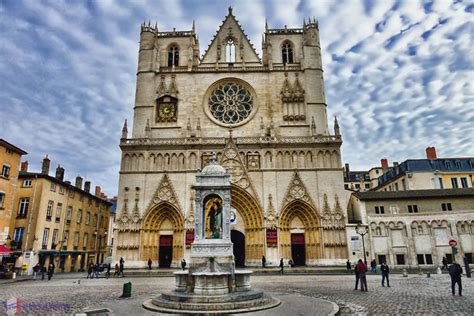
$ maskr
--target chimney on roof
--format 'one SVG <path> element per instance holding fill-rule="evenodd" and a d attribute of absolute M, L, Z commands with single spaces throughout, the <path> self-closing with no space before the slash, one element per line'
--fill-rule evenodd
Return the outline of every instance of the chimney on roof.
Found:
<path fill-rule="evenodd" d="M 85 181 L 84 186 L 84 191 L 88 192 L 89 193 L 90 193 L 91 183 L 90 181 Z"/>
<path fill-rule="evenodd" d="M 83 178 L 79 176 L 77 176 L 75 180 L 75 187 L 81 189 L 82 189 L 82 186 Z"/>
<path fill-rule="evenodd" d="M 399 163 L 394 161 L 393 164 L 394 169 L 395 168 L 398 167 Z"/>
<path fill-rule="evenodd" d="M 64 179 L 64 168 L 62 168 L 58 163 L 57 169 L 56 167 L 56 172 L 55 177 L 60 180 L 63 181 Z"/>
<path fill-rule="evenodd" d="M 21 162 L 21 166 L 20 170 L 23 172 L 27 172 L 28 170 L 28 161 L 23 161 L 25 162 Z"/>
<path fill-rule="evenodd" d="M 427 147 L 425 151 L 426 151 L 426 158 L 432 160 L 438 159 L 437 158 L 436 149 L 433 145 L 433 147 Z"/>
<path fill-rule="evenodd" d="M 42 164 L 42 169 L 41 173 L 44 174 L 48 175 L 49 174 L 50 160 L 48 157 L 47 153 L 46 155 L 43 159 Z"/>
<path fill-rule="evenodd" d="M 345 163 L 344 174 L 345 172 L 345 177 L 347 178 L 349 174 L 350 170 L 350 167 L 348 163 Z"/>
<path fill-rule="evenodd" d="M 95 189 L 95 196 L 100 197 L 101 193 L 101 188 L 100 186 L 96 186 Z"/>
<path fill-rule="evenodd" d="M 381 159 L 381 165 L 384 170 L 387 169 L 388 169 L 388 160 L 384 158 L 385 159 Z"/>

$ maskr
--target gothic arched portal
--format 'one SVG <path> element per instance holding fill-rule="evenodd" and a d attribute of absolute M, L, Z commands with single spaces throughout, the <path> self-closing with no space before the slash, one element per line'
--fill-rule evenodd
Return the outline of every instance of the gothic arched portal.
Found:
<path fill-rule="evenodd" d="M 231 206 L 236 209 L 244 221 L 245 231 L 245 252 L 244 256 L 246 261 L 253 261 L 260 260 L 264 252 L 265 237 L 264 234 L 264 224 L 263 213 L 257 200 L 253 196 L 243 189 L 235 185 L 232 185 L 231 196 L 232 197 Z"/>
<path fill-rule="evenodd" d="M 184 255 L 184 242 L 183 238 L 184 234 L 184 218 L 180 212 L 174 206 L 167 202 L 160 202 L 149 211 L 144 220 L 143 228 L 141 232 L 140 241 L 141 248 L 140 251 L 140 260 L 146 262 L 149 258 L 155 262 L 157 261 L 165 265 L 169 263 L 173 266 L 178 266 L 180 261 Z M 164 247 L 171 247 L 170 253 L 160 251 L 160 244 Z M 160 252 L 162 257 L 171 255 L 171 258 L 160 258 Z"/>
<path fill-rule="evenodd" d="M 295 200 L 286 206 L 281 213 L 279 227 L 279 236 L 281 253 L 283 258 L 292 258 L 293 254 L 292 253 L 292 244 L 293 246 L 293 252 L 297 249 L 296 245 L 304 245 L 304 260 L 305 264 L 310 264 L 310 261 L 316 259 L 321 258 L 321 246 L 320 242 L 321 238 L 320 225 L 320 221 L 315 209 L 311 206 L 303 201 Z M 297 257 L 292 259 L 296 261 Z M 301 222 L 301 226 L 297 224 Z"/>

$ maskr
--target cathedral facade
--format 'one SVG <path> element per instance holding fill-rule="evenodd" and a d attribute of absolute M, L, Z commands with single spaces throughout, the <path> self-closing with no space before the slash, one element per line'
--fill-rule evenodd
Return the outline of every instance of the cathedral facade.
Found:
<path fill-rule="evenodd" d="M 196 172 L 205 167 L 214 154 L 230 175 L 232 185 L 230 226 L 236 265 L 261 265 L 262 256 L 266 257 L 267 265 L 277 265 L 282 257 L 287 263 L 290 258 L 297 265 L 326 265 L 343 264 L 347 258 L 346 213 L 347 198 L 344 188 L 340 149 L 342 141 L 336 119 L 332 132 L 328 127 L 318 24 L 315 20 L 304 21 L 302 28 L 265 29 L 262 39 L 262 58 L 258 55 L 230 8 L 229 12 L 202 57 L 194 24 L 190 31 L 161 31 L 155 26 L 142 24 L 141 29 L 133 127 L 130 135 L 125 121 L 120 145 L 122 151 L 116 224 L 113 249 L 115 259 L 123 257 L 129 266 L 142 267 L 150 258 L 161 267 L 177 267 L 182 258 L 188 258 L 194 234 L 196 199 L 193 188 Z"/>

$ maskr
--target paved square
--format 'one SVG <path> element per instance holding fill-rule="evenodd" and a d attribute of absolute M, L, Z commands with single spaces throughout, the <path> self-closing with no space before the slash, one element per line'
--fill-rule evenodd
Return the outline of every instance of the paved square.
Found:
<path fill-rule="evenodd" d="M 463 297 L 452 296 L 449 277 L 444 274 L 430 277 L 415 275 L 404 278 L 400 275 L 391 275 L 391 288 L 381 287 L 379 275 L 368 275 L 369 292 L 354 291 L 354 275 L 259 275 L 252 278 L 253 287 L 261 289 L 282 299 L 282 305 L 276 309 L 254 314 L 259 315 L 318 315 L 318 311 L 312 309 L 295 312 L 298 301 L 315 297 L 329 300 L 338 304 L 341 315 L 357 314 L 362 315 L 366 314 L 370 315 L 389 314 L 472 315 L 474 310 L 474 283 L 471 279 L 463 278 Z M 148 277 L 97 279 L 85 279 L 83 274 L 68 275 L 58 276 L 51 281 L 26 281 L 0 284 L 0 301 L 16 298 L 19 303 L 19 311 L 23 314 L 43 315 L 58 314 L 72 314 L 95 308 L 108 308 L 116 315 L 157 315 L 142 309 L 141 304 L 144 300 L 174 288 L 174 277 Z M 123 282 L 132 281 L 132 299 L 120 299 Z M 0 308 L 0 314 L 6 314 L 5 302 Z"/>

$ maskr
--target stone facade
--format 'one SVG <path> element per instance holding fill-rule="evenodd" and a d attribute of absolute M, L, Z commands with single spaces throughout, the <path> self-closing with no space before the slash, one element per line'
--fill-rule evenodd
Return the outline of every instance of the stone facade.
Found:
<path fill-rule="evenodd" d="M 269 265 L 277 265 L 281 256 L 285 261 L 298 255 L 298 263 L 310 265 L 343 263 L 347 257 L 346 214 L 347 194 L 344 190 L 340 151 L 342 140 L 336 120 L 333 135 L 328 128 L 318 25 L 316 21 L 305 22 L 302 28 L 265 29 L 262 42 L 263 58 L 259 57 L 230 9 L 228 14 L 202 57 L 194 24 L 191 30 L 163 32 L 150 25 L 142 25 L 141 31 L 133 128 L 129 137 L 127 121 L 124 125 L 120 146 L 122 151 L 114 251 L 115 258 L 123 257 L 129 266 L 144 266 L 149 258 L 163 266 L 178 266 L 181 259 L 190 256 L 190 239 L 194 225 L 194 186 L 196 172 L 205 167 L 213 152 L 217 153 L 218 162 L 227 169 L 231 177 L 232 198 L 235 220 L 231 226 L 231 236 L 234 243 L 234 253 L 247 265 L 258 265 L 265 254 Z"/>
<path fill-rule="evenodd" d="M 390 192 L 362 192 L 354 193 L 350 200 L 348 211 L 349 222 L 361 222 L 368 227 L 368 233 L 365 237 L 365 244 L 368 260 L 376 259 L 379 264 L 383 259 L 390 265 L 401 268 L 407 267 L 414 268 L 430 266 L 439 266 L 444 256 L 450 263 L 453 259 L 449 242 L 452 238 L 458 242 L 458 252 L 455 258 L 457 262 L 463 262 L 463 256 L 467 257 L 470 263 L 474 263 L 474 188 L 466 189 L 425 190 Z M 353 242 L 350 248 L 352 260 L 364 257 L 360 242 Z M 356 241 L 361 239 L 355 231 L 355 225 L 348 225 L 348 234 Z"/>

